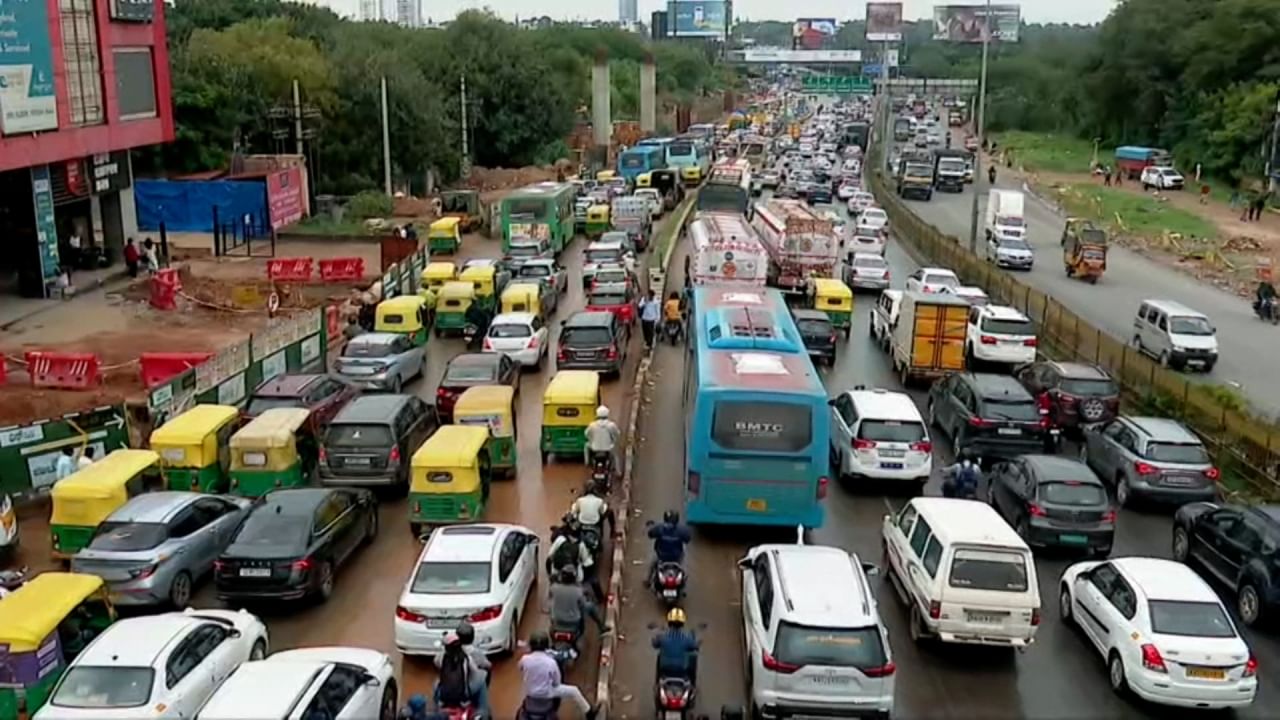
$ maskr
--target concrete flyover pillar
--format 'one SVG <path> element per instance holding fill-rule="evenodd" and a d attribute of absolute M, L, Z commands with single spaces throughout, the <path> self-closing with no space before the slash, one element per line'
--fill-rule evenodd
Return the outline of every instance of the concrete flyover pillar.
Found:
<path fill-rule="evenodd" d="M 656 67 L 652 53 L 647 52 L 640 70 L 640 82 L 639 86 L 640 98 L 640 131 L 647 136 L 652 135 L 656 130 Z"/>
<path fill-rule="evenodd" d="M 607 156 L 612 133 L 611 106 L 610 108 L 611 92 L 610 75 L 607 54 L 604 49 L 598 49 L 592 69 L 592 117 L 593 141 L 598 162 L 603 162 Z"/>

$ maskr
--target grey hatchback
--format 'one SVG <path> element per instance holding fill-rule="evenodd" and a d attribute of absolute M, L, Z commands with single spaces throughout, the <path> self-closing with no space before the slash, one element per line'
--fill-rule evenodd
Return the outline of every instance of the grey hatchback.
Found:
<path fill-rule="evenodd" d="M 190 600 L 195 582 L 211 571 L 215 560 L 227 546 L 252 503 L 248 498 L 173 491 L 139 494 L 111 514 L 97 528 L 88 546 L 71 558 L 71 571 L 102 577 L 115 605 L 170 605 L 180 609 L 185 608 Z"/>
<path fill-rule="evenodd" d="M 1089 468 L 1074 460 L 1056 456 L 1036 454 L 1019 456 L 995 466 L 990 474 L 989 502 L 1028 545 L 1034 547 L 1058 547 L 1079 550 L 1098 557 L 1110 554 L 1115 533 L 1116 513 L 1112 507 L 1105 487 Z"/>
<path fill-rule="evenodd" d="M 1198 437 L 1177 421 L 1156 417 L 1120 416 L 1111 422 L 1085 430 L 1080 452 L 1082 461 L 1086 462 L 1103 481 L 1114 484 L 1117 503 L 1123 507 L 1136 497 L 1176 504 L 1198 501 L 1211 501 L 1217 498 L 1219 473 L 1206 449 Z"/>

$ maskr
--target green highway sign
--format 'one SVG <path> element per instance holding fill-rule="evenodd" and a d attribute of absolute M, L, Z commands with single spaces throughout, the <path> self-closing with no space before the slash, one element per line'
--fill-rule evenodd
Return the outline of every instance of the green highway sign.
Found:
<path fill-rule="evenodd" d="M 872 94 L 872 82 L 871 78 L 859 76 L 807 76 L 802 79 L 802 87 L 805 92 L 814 93 L 839 94 Z"/>

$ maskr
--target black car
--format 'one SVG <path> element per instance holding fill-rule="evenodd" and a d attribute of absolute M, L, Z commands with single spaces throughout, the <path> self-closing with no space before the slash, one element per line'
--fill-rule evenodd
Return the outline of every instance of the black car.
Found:
<path fill-rule="evenodd" d="M 607 311 L 581 311 L 562 322 L 557 346 L 556 369 L 580 369 L 595 370 L 615 376 L 621 374 L 630 337 L 628 326 L 619 319 L 617 314 Z"/>
<path fill-rule="evenodd" d="M 321 485 L 370 487 L 383 486 L 404 493 L 409 487 L 410 459 L 414 451 L 438 430 L 437 414 L 432 407 L 416 396 L 379 394 L 359 396 L 338 412 L 321 438 L 319 476 Z"/>
<path fill-rule="evenodd" d="M 966 372 L 952 375 L 935 383 L 930 389 L 928 403 L 929 422 L 951 436 L 953 449 L 957 455 L 967 448 L 986 460 L 1052 450 L 1057 429 L 1051 429 L 1047 416 L 1042 414 L 1035 399 L 1014 378 L 1002 375 Z"/>
<path fill-rule="evenodd" d="M 1238 616 L 1246 625 L 1257 626 L 1275 614 L 1280 604 L 1280 505 L 1245 506 L 1204 502 L 1185 504 L 1175 512 L 1172 534 L 1172 553 L 1175 560 L 1200 566 L 1234 593 Z"/>
<path fill-rule="evenodd" d="M 1106 556 L 1112 548 L 1115 530 L 1116 513 L 1112 506 L 1105 486 L 1087 466 L 1077 461 L 1050 455 L 1023 455 L 995 465 L 989 477 L 989 499 L 991 504 L 1029 546 L 1077 549 L 1096 556 Z"/>
<path fill-rule="evenodd" d="M 808 186 L 805 197 L 809 204 L 817 204 L 822 203 L 829 204 L 833 202 L 833 194 L 829 182 L 827 183 L 815 183 Z"/>
<path fill-rule="evenodd" d="M 491 352 L 487 353 L 462 353 L 450 360 L 436 390 L 436 410 L 440 424 L 452 424 L 453 409 L 459 396 L 468 388 L 483 385 L 510 385 L 519 393 L 520 367 L 508 354 Z"/>
<path fill-rule="evenodd" d="M 338 570 L 360 546 L 372 542 L 378 532 L 378 506 L 371 491 L 333 488 L 299 488 L 271 491 L 254 505 L 215 564 L 214 576 L 216 593 L 220 600 L 233 605 L 257 601 L 313 599 L 323 602 L 331 596 Z"/>
<path fill-rule="evenodd" d="M 1109 421 L 1117 416 L 1120 403 L 1119 387 L 1105 370 L 1096 365 L 1071 362 L 1044 361 L 1027 365 L 1017 371 L 1016 376 L 1023 386 L 1049 410 L 1049 419 L 1055 427 L 1072 430 Z"/>
<path fill-rule="evenodd" d="M 820 359 L 830 366 L 835 366 L 838 336 L 837 331 L 826 313 L 818 310 L 796 309 L 792 313 L 804 345 L 809 355 L 816 360 Z"/>

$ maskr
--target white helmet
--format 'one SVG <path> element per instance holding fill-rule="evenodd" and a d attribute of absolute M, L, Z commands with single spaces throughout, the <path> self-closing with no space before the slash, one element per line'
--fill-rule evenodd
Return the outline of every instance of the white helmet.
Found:
<path fill-rule="evenodd" d="M 596 418 L 599 420 L 604 420 L 609 418 L 610 411 L 606 406 L 602 405 L 596 409 Z"/>

